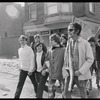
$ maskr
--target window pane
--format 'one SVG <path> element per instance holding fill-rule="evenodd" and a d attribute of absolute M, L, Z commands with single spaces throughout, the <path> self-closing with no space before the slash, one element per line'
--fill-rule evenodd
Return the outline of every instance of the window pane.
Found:
<path fill-rule="evenodd" d="M 68 3 L 62 3 L 62 4 L 61 8 L 62 12 L 70 12 L 71 10 L 70 11 L 71 7 L 70 9 L 70 4 Z"/>
<path fill-rule="evenodd" d="M 30 19 L 36 19 L 36 13 L 31 13 L 30 15 Z"/>
<path fill-rule="evenodd" d="M 93 13 L 94 13 L 94 7 L 93 3 L 89 3 L 89 11 Z"/>
<path fill-rule="evenodd" d="M 35 4 L 33 4 L 29 6 L 30 12 L 34 12 L 36 9 L 35 8 Z"/>
<path fill-rule="evenodd" d="M 48 15 L 51 14 L 57 13 L 57 4 L 56 6 L 52 6 L 48 7 Z"/>

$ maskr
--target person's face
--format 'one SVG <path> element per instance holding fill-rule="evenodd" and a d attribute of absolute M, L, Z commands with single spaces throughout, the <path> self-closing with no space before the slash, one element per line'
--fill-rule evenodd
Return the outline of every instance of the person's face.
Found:
<path fill-rule="evenodd" d="M 35 42 L 40 42 L 40 38 L 38 37 L 36 37 L 35 40 Z"/>
<path fill-rule="evenodd" d="M 36 47 L 37 51 L 37 52 L 41 52 L 42 50 L 42 44 L 41 44 Z"/>
<path fill-rule="evenodd" d="M 50 39 L 50 46 L 54 46 L 58 44 L 52 39 Z"/>
<path fill-rule="evenodd" d="M 74 29 L 73 25 L 69 25 L 68 28 L 68 34 L 70 38 L 73 38 L 77 36 L 75 28 Z"/>
<path fill-rule="evenodd" d="M 19 40 L 20 44 L 24 46 L 27 42 L 25 39 L 20 38 Z"/>
<path fill-rule="evenodd" d="M 61 36 L 61 38 L 60 39 L 62 43 L 66 43 L 66 39 L 65 38 Z"/>

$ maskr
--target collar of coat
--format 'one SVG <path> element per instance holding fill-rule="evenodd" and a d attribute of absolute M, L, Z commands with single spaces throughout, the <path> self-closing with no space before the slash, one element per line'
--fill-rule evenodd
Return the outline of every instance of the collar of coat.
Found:
<path fill-rule="evenodd" d="M 82 37 L 79 36 L 77 41 L 80 42 L 82 41 Z M 73 41 L 72 37 L 70 40 Z"/>

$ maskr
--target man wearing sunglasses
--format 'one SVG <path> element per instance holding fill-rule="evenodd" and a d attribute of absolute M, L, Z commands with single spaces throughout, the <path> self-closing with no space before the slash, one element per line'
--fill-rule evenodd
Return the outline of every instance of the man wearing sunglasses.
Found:
<path fill-rule="evenodd" d="M 64 64 L 63 68 L 64 66 L 66 70 L 69 74 L 65 79 L 65 86 L 63 94 L 64 99 L 65 98 L 71 98 L 71 91 L 68 90 L 70 79 L 72 77 L 70 73 L 69 62 L 69 56 L 68 58 L 69 52 L 69 46 L 70 48 L 70 53 L 71 57 L 70 55 L 72 65 L 73 73 L 73 81 L 77 86 L 80 91 L 80 94 L 81 98 L 87 98 L 86 89 L 86 84 L 88 79 L 92 79 L 91 78 L 90 68 L 94 60 L 93 54 L 90 44 L 84 39 L 80 36 L 81 31 L 82 29 L 80 24 L 76 23 L 70 23 L 68 27 L 68 35 L 69 39 L 66 47 L 64 60 Z"/>

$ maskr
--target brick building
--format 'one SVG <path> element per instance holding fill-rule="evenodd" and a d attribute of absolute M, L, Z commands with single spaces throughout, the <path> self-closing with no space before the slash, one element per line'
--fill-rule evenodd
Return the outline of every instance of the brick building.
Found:
<path fill-rule="evenodd" d="M 23 28 L 24 28 L 25 33 L 29 38 L 29 42 L 31 42 L 33 38 L 33 36 L 39 32 L 41 34 L 42 38 L 47 46 L 49 46 L 49 35 L 54 33 L 57 32 L 58 32 L 59 36 L 62 33 L 67 34 L 67 27 L 68 25 L 72 20 L 77 22 L 81 24 L 83 29 L 82 28 L 82 33 L 81 33 L 83 37 L 87 39 L 89 36 L 94 35 L 95 35 L 97 30 L 100 25 L 100 3 L 91 2 L 87 3 L 83 2 L 76 3 L 72 2 L 53 2 L 54 3 L 50 2 L 38 2 L 40 3 L 34 2 L 32 2 L 28 3 L 27 1 L 25 8 L 25 23 Z"/>

